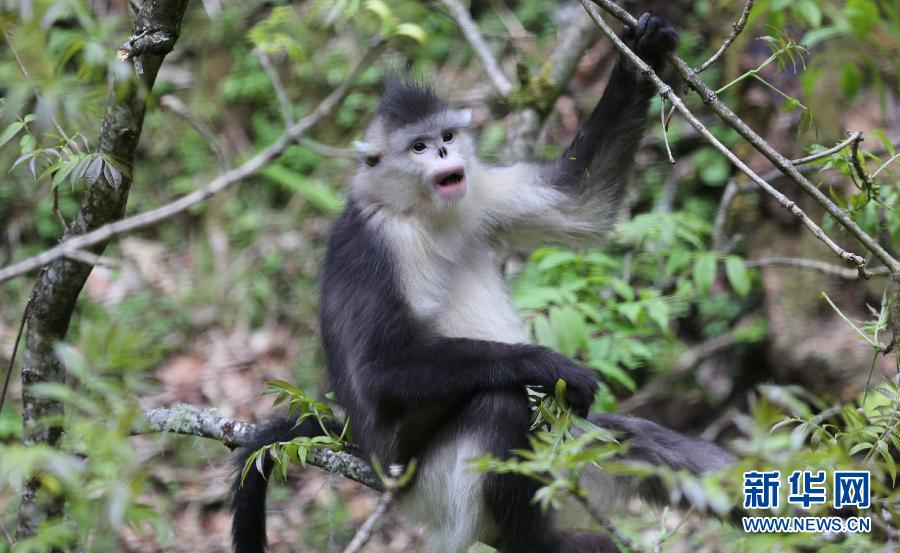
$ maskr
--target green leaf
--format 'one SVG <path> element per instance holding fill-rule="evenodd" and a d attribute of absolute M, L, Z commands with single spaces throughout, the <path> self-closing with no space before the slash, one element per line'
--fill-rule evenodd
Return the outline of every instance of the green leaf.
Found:
<path fill-rule="evenodd" d="M 6 127 L 6 128 L 0 136 L 0 147 L 1 147 L 11 140 L 24 127 L 24 123 L 20 121 L 15 121 Z"/>
<path fill-rule="evenodd" d="M 697 256 L 693 268 L 693 279 L 698 292 L 702 294 L 708 294 L 715 279 L 717 262 L 715 254 L 704 253 Z"/>
<path fill-rule="evenodd" d="M 617 365 L 613 363 L 604 363 L 599 368 L 600 372 L 607 378 L 618 383 L 632 392 L 636 391 L 637 386 L 635 382 L 627 372 Z"/>
<path fill-rule="evenodd" d="M 262 175 L 289 190 L 298 194 L 319 210 L 327 214 L 335 214 L 343 210 L 344 200 L 330 188 L 324 185 L 316 183 L 307 177 L 292 171 L 282 165 L 273 164 L 260 171 Z"/>
<path fill-rule="evenodd" d="M 617 312 L 624 316 L 633 324 L 637 324 L 639 316 L 643 309 L 642 303 L 623 303 L 616 305 Z"/>
<path fill-rule="evenodd" d="M 560 352 L 564 355 L 571 357 L 577 352 L 579 348 L 587 343 L 588 337 L 588 328 L 581 313 L 571 306 L 551 308 L 549 315 L 549 321 L 556 337 L 555 341 Z"/>
<path fill-rule="evenodd" d="M 798 99 L 792 96 L 788 96 L 785 101 L 780 111 L 783 112 L 790 112 L 795 110 L 801 108 L 801 104 Z"/>
<path fill-rule="evenodd" d="M 627 301 L 634 301 L 634 292 L 631 285 L 620 279 L 616 278 L 612 278 L 609 282 L 610 285 L 621 298 Z"/>
<path fill-rule="evenodd" d="M 668 322 L 669 316 L 669 307 L 667 303 L 661 300 L 645 301 L 645 308 L 648 316 L 664 333 L 668 334 L 669 332 Z"/>
<path fill-rule="evenodd" d="M 725 268 L 726 276 L 732 288 L 741 296 L 746 296 L 750 290 L 750 284 L 749 273 L 744 261 L 740 257 L 734 256 L 728 256 L 725 261 Z"/>
<path fill-rule="evenodd" d="M 421 45 L 427 44 L 428 39 L 427 34 L 421 26 L 413 23 L 400 23 L 394 30 L 394 35 L 406 36 L 416 40 Z"/>
<path fill-rule="evenodd" d="M 533 320 L 533 324 L 535 339 L 539 344 L 555 349 L 558 349 L 558 345 L 556 341 L 557 337 L 546 316 L 538 315 Z"/>
<path fill-rule="evenodd" d="M 822 19 L 822 14 L 821 10 L 815 1 L 811 0 L 803 0 L 796 5 L 796 8 L 804 19 L 809 23 L 811 27 L 817 28 L 821 25 Z"/>
<path fill-rule="evenodd" d="M 22 154 L 29 153 L 35 150 L 37 144 L 34 136 L 30 134 L 26 134 L 21 137 L 19 144 Z"/>
<path fill-rule="evenodd" d="M 843 12 L 854 33 L 858 36 L 862 36 L 869 32 L 875 25 L 879 18 L 878 8 L 872 0 L 850 0 L 844 8 Z"/>
<path fill-rule="evenodd" d="M 839 81 L 840 87 L 842 92 L 847 99 L 851 100 L 855 98 L 859 91 L 861 83 L 861 74 L 854 61 L 850 61 L 843 65 Z"/>

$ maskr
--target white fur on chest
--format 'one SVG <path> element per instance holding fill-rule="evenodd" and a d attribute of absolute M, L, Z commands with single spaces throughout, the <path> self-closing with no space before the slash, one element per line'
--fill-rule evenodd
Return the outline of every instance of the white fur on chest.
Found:
<path fill-rule="evenodd" d="M 409 305 L 416 317 L 433 325 L 440 334 L 451 337 L 463 337 L 511 343 L 522 343 L 528 341 L 522 324 L 511 303 L 505 281 L 499 269 L 500 260 L 490 245 L 478 236 L 477 225 L 473 222 L 457 221 L 446 229 L 422 228 L 417 220 L 413 219 L 394 223 L 389 235 L 396 255 L 401 286 Z"/>

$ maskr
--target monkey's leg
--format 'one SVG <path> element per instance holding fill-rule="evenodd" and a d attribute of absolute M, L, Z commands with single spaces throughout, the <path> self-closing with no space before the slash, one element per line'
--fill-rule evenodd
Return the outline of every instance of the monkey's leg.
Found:
<path fill-rule="evenodd" d="M 556 528 L 548 515 L 531 501 L 540 485 L 537 481 L 520 475 L 490 473 L 485 475 L 483 488 L 486 504 L 496 526 L 497 537 L 492 544 L 504 553 L 612 553 L 620 551 L 606 534 L 567 532 Z M 529 405 L 524 391 L 510 390 L 480 393 L 466 407 L 466 425 L 480 435 L 479 440 L 491 454 L 503 459 L 509 458 L 514 450 L 528 448 L 527 436 L 530 417 Z"/>

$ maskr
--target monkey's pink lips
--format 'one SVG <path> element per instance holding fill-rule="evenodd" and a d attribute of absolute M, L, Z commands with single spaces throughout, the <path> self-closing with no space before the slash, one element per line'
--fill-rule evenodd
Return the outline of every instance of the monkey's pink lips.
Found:
<path fill-rule="evenodd" d="M 466 193 L 466 184 L 464 168 L 456 168 L 440 173 L 435 176 L 434 183 L 435 189 L 440 197 L 447 199 L 457 199 Z"/>

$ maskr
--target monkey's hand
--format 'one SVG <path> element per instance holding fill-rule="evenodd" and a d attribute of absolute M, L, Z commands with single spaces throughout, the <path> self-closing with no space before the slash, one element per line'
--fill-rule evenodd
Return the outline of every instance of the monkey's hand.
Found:
<path fill-rule="evenodd" d="M 576 414 L 582 417 L 586 417 L 594 401 L 598 387 L 597 374 L 595 370 L 572 363 L 575 370 L 569 370 L 559 377 L 566 382 L 566 402 L 574 410 Z"/>
<path fill-rule="evenodd" d="M 627 46 L 649 65 L 657 74 L 664 67 L 667 55 L 677 47 L 679 40 L 679 33 L 662 18 L 645 11 L 638 20 L 636 29 L 627 28 L 622 37 Z"/>
<path fill-rule="evenodd" d="M 593 404 L 598 385 L 596 371 L 581 365 L 564 356 L 545 348 L 541 348 L 547 357 L 544 365 L 550 369 L 543 384 L 543 391 L 550 394 L 554 394 L 557 381 L 562 378 L 566 384 L 566 403 L 580 416 L 585 417 Z"/>

